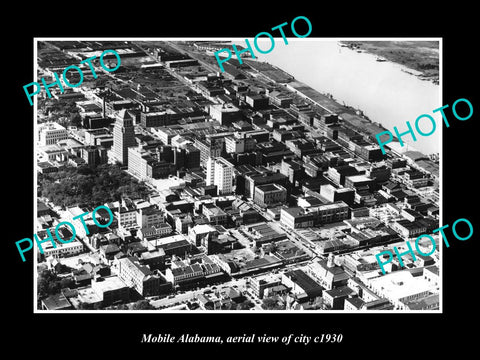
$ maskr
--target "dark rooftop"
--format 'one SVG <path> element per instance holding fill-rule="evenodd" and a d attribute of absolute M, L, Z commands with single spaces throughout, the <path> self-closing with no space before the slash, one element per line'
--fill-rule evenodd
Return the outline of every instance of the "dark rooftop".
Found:
<path fill-rule="evenodd" d="M 293 270 L 285 273 L 284 275 L 286 276 L 299 285 L 305 292 L 309 292 L 313 290 L 316 290 L 321 289 L 321 286 L 314 280 L 304 272 L 301 270 L 296 269 L 298 270 Z"/>

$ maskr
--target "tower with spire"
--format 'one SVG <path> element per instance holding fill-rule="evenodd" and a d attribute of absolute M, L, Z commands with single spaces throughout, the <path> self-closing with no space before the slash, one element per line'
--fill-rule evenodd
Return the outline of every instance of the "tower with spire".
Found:
<path fill-rule="evenodd" d="M 334 256 L 333 253 L 329 253 L 328 259 L 327 262 L 327 267 L 330 268 L 335 266 L 334 260 Z"/>
<path fill-rule="evenodd" d="M 115 157 L 122 165 L 127 166 L 128 164 L 128 147 L 136 146 L 136 142 L 134 134 L 134 128 L 133 119 L 131 115 L 123 108 L 118 114 L 114 127 L 113 134 L 113 149 Z"/>

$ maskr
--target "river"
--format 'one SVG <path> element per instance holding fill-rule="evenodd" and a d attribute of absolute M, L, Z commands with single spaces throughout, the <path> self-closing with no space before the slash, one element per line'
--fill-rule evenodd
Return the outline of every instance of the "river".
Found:
<path fill-rule="evenodd" d="M 430 114 L 436 119 L 437 127 L 435 133 L 425 138 L 416 133 L 417 141 L 413 142 L 409 134 L 401 139 L 409 145 L 408 150 L 417 150 L 427 154 L 440 152 L 441 144 L 441 134 L 443 122 L 438 114 L 433 115 L 432 110 L 441 106 L 441 87 L 429 81 L 425 81 L 401 70 L 415 71 L 389 61 L 378 62 L 375 55 L 340 47 L 337 39 L 306 38 L 302 39 L 288 38 L 288 46 L 278 37 L 272 51 L 268 54 L 255 53 L 259 60 L 266 61 L 282 69 L 321 93 L 330 93 L 340 104 L 344 103 L 360 109 L 373 121 L 381 124 L 387 129 L 393 132 L 393 126 L 397 126 L 399 132 L 407 131 L 406 120 L 414 126 L 416 118 L 423 114 Z M 424 118 L 419 124 L 421 130 L 425 133 L 431 132 L 431 124 Z M 259 48 L 267 50 L 270 45 L 269 39 L 259 39 Z M 243 46 L 243 41 L 234 41 Z"/>

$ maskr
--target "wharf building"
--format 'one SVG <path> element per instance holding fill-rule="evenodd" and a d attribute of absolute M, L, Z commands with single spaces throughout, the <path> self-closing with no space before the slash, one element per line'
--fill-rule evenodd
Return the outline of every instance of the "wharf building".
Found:
<path fill-rule="evenodd" d="M 313 124 L 313 126 L 326 133 L 328 126 L 338 124 L 338 115 L 334 114 L 326 114 L 328 115 L 323 115 L 320 117 L 314 117 Z"/>
<path fill-rule="evenodd" d="M 272 104 L 282 108 L 288 108 L 293 101 L 293 99 L 290 94 L 286 92 L 282 92 L 274 90 L 268 93 L 268 96 L 270 104 Z"/>
<path fill-rule="evenodd" d="M 353 144 L 354 152 L 363 159 L 372 162 L 380 161 L 384 159 L 384 156 L 379 146 L 365 141 L 353 141 L 349 144 Z"/>
<path fill-rule="evenodd" d="M 263 109 L 267 108 L 269 104 L 269 98 L 261 94 L 250 93 L 245 95 L 245 102 L 252 108 L 256 110 Z"/>

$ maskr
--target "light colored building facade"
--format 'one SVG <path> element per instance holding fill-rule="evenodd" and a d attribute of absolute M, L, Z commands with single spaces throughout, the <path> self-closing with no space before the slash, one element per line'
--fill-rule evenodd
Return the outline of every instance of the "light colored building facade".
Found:
<path fill-rule="evenodd" d="M 216 185 L 218 190 L 219 195 L 227 195 L 232 193 L 233 189 L 233 173 L 234 165 L 225 159 L 221 157 L 217 158 L 212 158 L 210 157 L 207 162 L 206 171 L 206 185 Z"/>
<path fill-rule="evenodd" d="M 128 165 L 128 147 L 136 146 L 136 141 L 134 135 L 134 128 L 133 119 L 128 112 L 124 108 L 118 115 L 114 126 L 113 135 L 114 136 L 113 143 L 113 153 L 117 161 L 124 165 Z"/>
<path fill-rule="evenodd" d="M 128 171 L 133 174 L 137 176 L 141 179 L 148 179 L 148 164 L 147 160 L 145 156 L 146 154 L 141 148 L 137 147 L 129 147 L 127 151 L 128 151 Z"/>
<path fill-rule="evenodd" d="M 39 143 L 42 146 L 57 144 L 59 141 L 68 139 L 68 133 L 66 129 L 58 123 L 53 122 L 49 122 L 39 125 L 38 129 Z"/>
<path fill-rule="evenodd" d="M 91 286 L 100 299 L 102 299 L 102 303 L 105 307 L 115 302 L 120 301 L 125 302 L 129 300 L 129 288 L 121 279 L 116 276 L 107 277 L 101 278 L 96 281 L 92 281 Z"/>
<path fill-rule="evenodd" d="M 209 106 L 210 116 L 214 119 L 218 121 L 223 125 L 229 125 L 233 122 L 241 119 L 241 110 L 232 104 L 213 104 Z"/>
<path fill-rule="evenodd" d="M 42 244 L 43 254 L 45 258 L 51 257 L 55 258 L 68 257 L 83 253 L 85 249 L 83 243 L 75 239 L 74 241 L 64 244 L 65 243 L 55 242 L 55 248 L 51 242 L 46 242 Z M 51 230 L 52 236 L 54 233 L 54 229 Z M 40 256 L 40 251 L 37 247 L 39 256 Z"/>
<path fill-rule="evenodd" d="M 342 201 L 332 203 L 306 209 L 299 207 L 293 207 L 285 209 L 281 209 L 280 217 L 280 221 L 288 227 L 291 228 L 298 228 L 315 226 L 321 224 L 341 221 L 349 218 L 350 214 L 348 205 Z"/>
<path fill-rule="evenodd" d="M 264 185 L 260 185 L 255 188 L 254 198 L 254 202 L 260 206 L 264 207 L 276 204 L 280 204 L 285 202 L 287 198 L 287 190 L 283 186 L 276 184 L 266 184 Z"/>
<path fill-rule="evenodd" d="M 149 206 L 149 207 L 138 209 L 136 214 L 137 218 L 137 223 L 140 228 L 146 228 L 160 225 L 166 222 L 163 215 L 163 211 L 159 209 L 154 206 Z"/>
<path fill-rule="evenodd" d="M 126 258 L 123 258 L 118 261 L 118 277 L 128 286 L 134 288 L 141 296 L 147 296 L 158 295 L 161 283 L 161 279 L 158 275 L 154 275 L 152 271 L 148 269 L 148 267 L 140 265 L 135 257 L 130 257 Z"/>

